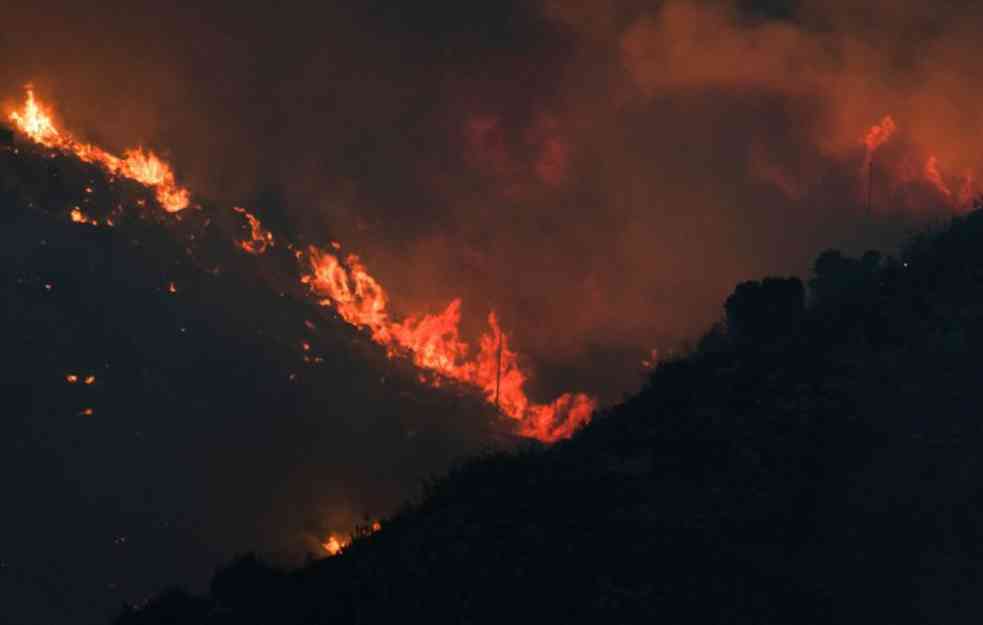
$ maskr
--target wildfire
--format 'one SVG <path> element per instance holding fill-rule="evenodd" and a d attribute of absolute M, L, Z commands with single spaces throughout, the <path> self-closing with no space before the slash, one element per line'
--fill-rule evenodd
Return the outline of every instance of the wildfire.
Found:
<path fill-rule="evenodd" d="M 975 179 L 972 171 L 968 170 L 958 179 L 960 183 L 957 192 L 948 184 L 940 166 L 940 159 L 935 155 L 930 153 L 925 160 L 924 165 L 920 167 L 909 160 L 900 165 L 888 163 L 885 168 L 892 177 L 893 186 L 915 183 L 926 183 L 936 190 L 938 194 L 955 208 L 963 208 L 971 205 L 976 192 Z M 889 141 L 899 129 L 891 115 L 885 115 L 879 123 L 872 126 L 865 134 L 862 141 L 866 149 L 865 157 L 861 173 L 862 177 L 868 180 L 868 186 L 872 183 L 872 169 L 874 154 L 877 149 Z"/>
<path fill-rule="evenodd" d="M 528 377 L 520 368 L 518 355 L 512 348 L 493 311 L 488 318 L 488 330 L 481 335 L 475 351 L 460 337 L 461 301 L 455 298 L 441 313 L 407 317 L 400 322 L 389 317 L 387 292 L 353 253 L 342 263 L 337 256 L 311 246 L 308 255 L 312 272 L 301 279 L 322 299 L 320 304 L 333 307 L 343 319 L 354 326 L 369 330 L 374 341 L 386 347 L 390 356 L 408 355 L 419 368 L 438 374 L 427 379 L 433 386 L 450 379 L 479 388 L 486 400 L 517 423 L 516 429 L 522 435 L 550 442 L 571 436 L 576 429 L 588 422 L 595 407 L 595 401 L 586 395 L 567 393 L 546 404 L 531 403 L 523 389 Z M 120 158 L 97 146 L 78 141 L 69 133 L 58 128 L 48 107 L 37 99 L 32 88 L 28 87 L 23 108 L 10 114 L 10 118 L 21 132 L 40 145 L 74 155 L 82 161 L 99 164 L 112 175 L 122 176 L 154 189 L 159 202 L 167 212 L 179 212 L 190 204 L 190 191 L 177 185 L 171 167 L 152 152 L 142 148 L 128 149 Z M 257 255 L 265 253 L 274 243 L 273 236 L 256 217 L 240 207 L 234 209 L 245 218 L 250 230 L 250 238 L 236 243 L 245 252 Z M 75 223 L 97 224 L 76 206 L 69 215 Z M 176 294 L 178 289 L 173 281 L 166 285 L 167 293 Z M 304 253 L 289 246 L 299 260 L 304 258 Z M 341 244 L 332 240 L 329 245 L 337 252 Z M 334 545 L 345 546 L 336 538 Z M 322 359 L 305 357 L 317 363 Z"/>
<path fill-rule="evenodd" d="M 309 253 L 311 272 L 301 280 L 322 298 L 322 305 L 333 306 L 340 316 L 354 326 L 369 330 L 374 341 L 386 347 L 391 357 L 407 352 L 416 365 L 450 379 L 479 388 L 488 402 L 497 406 L 503 414 L 517 421 L 519 434 L 550 442 L 568 437 L 589 421 L 595 407 L 594 400 L 583 394 L 564 394 L 548 404 L 531 403 L 523 389 L 528 376 L 519 367 L 517 353 L 510 348 L 508 338 L 502 331 L 494 312 L 489 314 L 487 331 L 480 336 L 477 354 L 472 355 L 470 345 L 462 339 L 459 332 L 461 300 L 455 298 L 441 313 L 407 318 L 400 322 L 391 320 L 387 309 L 388 297 L 383 287 L 366 269 L 357 256 L 349 255 L 345 265 L 334 255 L 311 246 Z M 430 382 L 439 385 L 439 378 Z"/>
<path fill-rule="evenodd" d="M 240 207 L 233 207 L 233 210 L 243 215 L 247 221 L 250 229 L 250 240 L 242 241 L 238 242 L 239 247 L 250 254 L 259 255 L 265 253 L 268 248 L 274 246 L 274 239 L 272 233 L 264 229 L 259 219 Z"/>
<path fill-rule="evenodd" d="M 99 164 L 111 174 L 125 177 L 154 189 L 159 203 L 167 212 L 176 213 L 187 207 L 190 202 L 190 191 L 177 184 L 171 167 L 152 152 L 139 148 L 127 150 L 121 158 L 93 145 L 80 142 L 69 133 L 58 129 L 48 108 L 38 101 L 31 87 L 27 87 L 23 110 L 11 112 L 10 118 L 19 130 L 34 141 L 44 146 L 73 154 L 84 162 Z"/>
<path fill-rule="evenodd" d="M 330 556 L 334 556 L 339 554 L 351 544 L 355 536 L 367 536 L 378 532 L 383 528 L 379 520 L 373 520 L 369 525 L 361 526 L 356 526 L 353 534 L 343 535 L 331 532 L 325 541 L 320 543 L 323 550 Z"/>

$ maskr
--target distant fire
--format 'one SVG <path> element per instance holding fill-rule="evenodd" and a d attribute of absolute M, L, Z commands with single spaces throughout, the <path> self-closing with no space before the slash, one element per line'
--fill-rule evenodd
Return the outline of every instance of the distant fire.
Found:
<path fill-rule="evenodd" d="M 354 534 L 342 535 L 333 532 L 329 534 L 327 539 L 320 543 L 321 548 L 330 556 L 336 556 L 350 546 L 355 536 L 365 536 L 373 534 L 381 530 L 382 526 L 378 520 L 374 520 L 368 526 L 356 526 Z"/>
<path fill-rule="evenodd" d="M 10 114 L 10 118 L 23 133 L 41 145 L 73 154 L 84 162 L 100 164 L 111 174 L 131 179 L 155 190 L 158 201 L 167 212 L 176 213 L 187 207 L 190 202 L 190 191 L 177 185 L 172 169 L 154 153 L 140 148 L 127 150 L 121 158 L 93 145 L 77 141 L 72 135 L 57 128 L 47 107 L 38 101 L 32 88 L 28 87 L 23 108 Z"/>
<path fill-rule="evenodd" d="M 921 168 L 911 166 L 910 161 L 904 165 L 884 165 L 891 177 L 890 183 L 895 186 L 911 183 L 920 183 L 927 184 L 933 188 L 941 199 L 957 208 L 963 208 L 971 205 L 976 192 L 974 175 L 967 170 L 960 180 L 959 192 L 955 194 L 943 175 L 939 158 L 933 154 L 929 154 Z M 872 126 L 867 130 L 862 139 L 866 152 L 861 174 L 862 178 L 866 180 L 868 199 L 870 192 L 870 186 L 873 182 L 874 158 L 875 152 L 895 135 L 899 129 L 892 116 L 886 114 L 879 123 Z"/>
<path fill-rule="evenodd" d="M 459 333 L 461 301 L 455 298 L 441 313 L 407 318 L 400 322 L 389 319 L 387 292 L 355 255 L 349 255 L 344 264 L 334 255 L 312 247 L 308 253 L 312 271 L 301 280 L 323 299 L 322 305 L 333 306 L 340 316 L 353 325 L 368 330 L 376 342 L 387 347 L 391 356 L 408 353 L 417 366 L 436 372 L 442 376 L 479 388 L 487 401 L 498 406 L 502 413 L 518 422 L 518 431 L 523 435 L 550 442 L 569 437 L 589 420 L 597 404 L 587 395 L 566 393 L 547 405 L 530 403 L 523 387 L 528 378 L 518 366 L 518 354 L 510 348 L 508 338 L 500 328 L 494 311 L 488 317 L 489 328 L 479 339 L 479 350 L 474 354 Z"/>

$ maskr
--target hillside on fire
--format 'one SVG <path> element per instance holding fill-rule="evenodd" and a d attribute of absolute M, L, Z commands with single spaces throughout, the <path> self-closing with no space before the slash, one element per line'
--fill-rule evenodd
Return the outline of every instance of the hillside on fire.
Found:
<path fill-rule="evenodd" d="M 420 371 L 405 360 L 391 358 L 366 336 L 308 297 L 307 287 L 297 280 L 295 254 L 278 243 L 260 256 L 239 249 L 234 242 L 249 239 L 249 223 L 233 211 L 190 212 L 166 224 L 153 190 L 61 153 L 36 146 L 3 130 L 0 152 L 0 340 L 0 390 L 4 402 L 0 430 L 0 509 L 0 622 L 99 622 L 109 618 L 124 600 L 150 595 L 175 578 L 204 584 L 215 567 L 248 547 L 301 563 L 307 553 L 325 553 L 324 540 L 361 522 L 388 513 L 428 476 L 445 470 L 453 459 L 491 447 L 514 444 L 514 432 L 484 401 L 449 381 L 439 389 L 419 381 Z"/>
<path fill-rule="evenodd" d="M 219 570 L 204 597 L 174 590 L 120 616 L 117 625 L 228 623 L 556 622 L 611 623 L 958 623 L 983 614 L 980 591 L 980 449 L 983 444 L 983 400 L 978 391 L 983 351 L 983 211 L 978 209 L 943 226 L 912 237 L 896 256 L 870 252 L 855 258 L 830 250 L 817 257 L 809 280 L 774 278 L 741 283 L 723 305 L 722 318 L 688 354 L 658 363 L 642 392 L 600 415 L 574 437 L 546 449 L 493 453 L 460 464 L 375 530 L 365 526 L 342 553 L 287 572 L 248 555 Z"/>

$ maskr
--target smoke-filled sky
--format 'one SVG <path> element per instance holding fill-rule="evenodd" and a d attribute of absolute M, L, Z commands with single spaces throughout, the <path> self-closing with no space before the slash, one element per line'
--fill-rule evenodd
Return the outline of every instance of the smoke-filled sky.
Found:
<path fill-rule="evenodd" d="M 539 375 L 543 394 L 578 385 L 612 399 L 637 385 L 636 366 L 652 347 L 667 349 L 702 332 L 719 315 L 720 303 L 737 281 L 770 273 L 803 273 L 821 248 L 892 244 L 911 224 L 954 212 L 968 173 L 979 169 L 980 107 L 975 104 L 976 44 L 983 11 L 973 2 L 860 1 L 569 0 L 452 2 L 258 3 L 211 2 L 204 6 L 119 2 L 42 4 L 16 1 L 5 9 L 0 44 L 2 94 L 11 101 L 31 81 L 78 133 L 116 148 L 143 142 L 169 155 L 183 181 L 208 198 L 248 206 L 273 226 L 309 242 L 344 241 L 388 285 L 397 309 L 410 313 L 440 309 L 452 296 L 464 297 L 466 318 L 477 326 L 494 306 Z M 864 132 L 889 113 L 899 132 L 879 153 L 873 181 L 873 219 L 865 218 Z M 952 200 L 926 174 L 931 156 Z"/>

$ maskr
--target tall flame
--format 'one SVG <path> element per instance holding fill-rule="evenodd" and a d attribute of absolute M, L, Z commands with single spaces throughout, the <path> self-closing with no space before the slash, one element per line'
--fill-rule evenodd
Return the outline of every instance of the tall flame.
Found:
<path fill-rule="evenodd" d="M 524 389 L 528 377 L 519 367 L 518 354 L 509 347 L 508 337 L 501 329 L 494 311 L 489 314 L 487 331 L 480 336 L 478 352 L 472 356 L 469 344 L 459 336 L 461 299 L 452 300 L 442 312 L 396 321 L 390 319 L 387 307 L 389 298 L 381 284 L 370 274 L 357 256 L 349 255 L 344 264 L 332 254 L 311 246 L 308 253 L 311 272 L 301 280 L 322 298 L 322 305 L 333 306 L 340 316 L 354 326 L 368 330 L 375 341 L 386 347 L 391 357 L 406 352 L 418 367 L 432 371 L 443 377 L 477 387 L 489 403 L 495 404 L 503 414 L 515 420 L 520 434 L 547 442 L 552 442 L 568 437 L 589 421 L 596 405 L 593 399 L 583 394 L 565 393 L 549 404 L 534 404 L 528 398 Z"/>
<path fill-rule="evenodd" d="M 154 153 L 138 147 L 125 152 L 122 159 L 96 146 L 80 142 L 67 132 L 59 130 L 53 120 L 49 109 L 36 98 L 33 90 L 29 85 L 26 89 L 26 99 L 22 110 L 12 112 L 9 117 L 21 131 L 34 141 L 46 147 L 71 153 L 85 162 L 101 164 L 110 174 L 126 177 L 154 189 L 158 201 L 167 212 L 176 213 L 187 207 L 190 202 L 190 191 L 178 185 L 171 167 Z"/>

